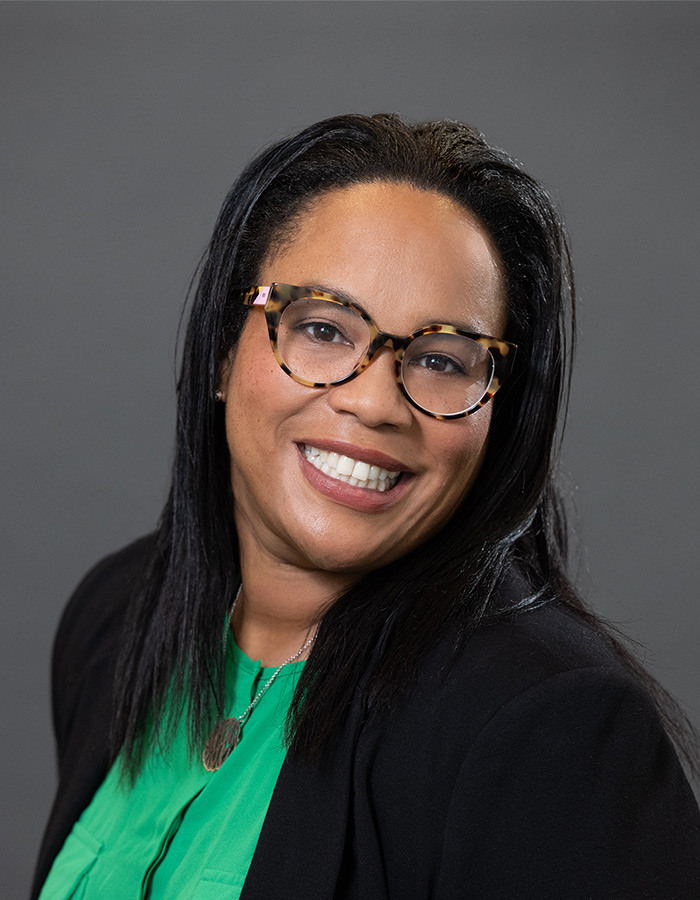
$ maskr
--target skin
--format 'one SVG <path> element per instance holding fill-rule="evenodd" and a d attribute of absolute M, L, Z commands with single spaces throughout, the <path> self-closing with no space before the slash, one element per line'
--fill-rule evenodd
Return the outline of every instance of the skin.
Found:
<path fill-rule="evenodd" d="M 383 348 L 368 369 L 348 383 L 329 388 L 308 388 L 293 381 L 279 368 L 270 348 L 263 309 L 252 309 L 237 347 L 220 378 L 226 406 L 226 424 L 244 586 L 232 623 L 243 652 L 270 665 L 278 664 L 296 651 L 313 629 L 323 606 L 360 576 L 405 554 L 437 531 L 464 500 L 482 464 L 488 438 L 491 403 L 464 419 L 437 421 L 411 406 L 400 392 L 394 376 L 393 354 Z M 404 185 L 381 182 L 335 190 L 319 197 L 295 224 L 292 240 L 264 263 L 259 283 L 283 282 L 343 293 L 363 307 L 382 330 L 403 335 L 434 322 L 455 324 L 468 330 L 501 337 L 506 325 L 503 279 L 497 254 L 485 230 L 468 212 L 445 196 Z M 411 470 L 395 502 L 368 511 L 318 490 L 304 473 L 298 444 L 324 446 L 325 442 L 344 441 L 361 450 L 387 454 Z"/>

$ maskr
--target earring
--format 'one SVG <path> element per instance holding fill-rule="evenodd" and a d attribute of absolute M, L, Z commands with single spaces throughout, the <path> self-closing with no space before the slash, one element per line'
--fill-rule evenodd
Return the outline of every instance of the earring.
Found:
<path fill-rule="evenodd" d="M 223 391 L 219 389 L 217 389 L 214 394 L 214 398 L 216 402 L 223 402 L 225 398 L 224 397 Z"/>

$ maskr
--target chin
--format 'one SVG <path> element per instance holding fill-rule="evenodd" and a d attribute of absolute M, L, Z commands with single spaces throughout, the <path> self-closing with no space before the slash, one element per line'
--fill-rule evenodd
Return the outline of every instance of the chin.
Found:
<path fill-rule="evenodd" d="M 307 541 L 304 546 L 297 546 L 299 554 L 303 558 L 305 567 L 329 573 L 363 575 L 389 564 L 409 553 L 417 545 L 415 540 L 409 544 L 403 541 L 398 545 L 387 546 L 375 543 L 369 546 L 366 540 L 360 544 L 350 543 L 346 539 L 316 542 L 311 546 Z"/>
<path fill-rule="evenodd" d="M 376 545 L 368 546 L 366 541 L 361 542 L 348 541 L 347 531 L 334 532 L 331 534 L 324 534 L 321 539 L 295 542 L 296 562 L 305 568 L 328 573 L 361 575 L 386 564 L 389 560 L 401 555 L 403 551 L 394 553 L 391 557 L 384 549 Z"/>
<path fill-rule="evenodd" d="M 361 575 L 378 568 L 385 564 L 385 560 L 371 553 L 358 553 L 338 552 L 337 548 L 326 551 L 320 549 L 304 553 L 305 564 L 307 568 L 329 573 Z"/>

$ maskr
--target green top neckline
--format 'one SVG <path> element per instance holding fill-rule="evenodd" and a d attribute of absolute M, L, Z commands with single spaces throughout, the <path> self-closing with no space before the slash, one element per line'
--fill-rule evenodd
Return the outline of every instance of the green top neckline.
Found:
<path fill-rule="evenodd" d="M 271 677 L 280 666 L 262 666 L 260 660 L 254 661 L 240 649 L 231 630 L 229 629 L 227 644 L 227 652 L 231 657 L 236 667 L 251 676 L 257 676 L 263 680 Z M 306 661 L 302 659 L 284 665 L 277 675 L 277 679 L 294 675 L 298 675 L 299 670 L 303 667 Z"/>

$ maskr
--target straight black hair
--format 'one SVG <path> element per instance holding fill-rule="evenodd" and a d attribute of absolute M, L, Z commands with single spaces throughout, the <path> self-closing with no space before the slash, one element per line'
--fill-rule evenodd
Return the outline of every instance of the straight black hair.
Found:
<path fill-rule="evenodd" d="M 391 621 L 390 638 L 368 686 L 378 712 L 409 686 L 423 656 L 453 620 L 458 650 L 478 625 L 547 603 L 562 603 L 609 637 L 640 680 L 653 692 L 669 730 L 689 759 L 690 728 L 677 706 L 603 622 L 583 604 L 566 575 L 566 525 L 555 483 L 555 461 L 568 393 L 574 320 L 573 276 L 564 226 L 548 192 L 504 152 L 489 145 L 475 128 L 451 120 L 409 125 L 394 114 L 346 115 L 324 120 L 266 149 L 247 166 L 226 197 L 200 270 L 185 340 L 179 383 L 176 450 L 171 487 L 141 587 L 129 607 L 116 674 L 112 750 L 134 778 L 152 740 L 169 741 L 183 708 L 187 712 L 189 747 L 195 753 L 225 707 L 223 631 L 239 578 L 229 461 L 222 407 L 213 401 L 221 366 L 238 339 L 248 313 L 236 292 L 257 282 L 265 260 L 289 239 L 305 208 L 326 192 L 361 183 L 386 182 L 405 184 L 449 197 L 474 215 L 489 234 L 499 254 L 506 283 L 508 322 L 505 338 L 519 345 L 515 372 L 495 398 L 487 452 L 481 470 L 465 501 L 439 533 L 398 561 L 369 573 L 327 606 L 287 720 L 287 738 L 291 751 L 309 758 L 320 752 L 337 732 L 369 658 Z M 525 577 L 529 589 L 516 608 L 496 608 L 498 580 L 514 565 Z"/>

